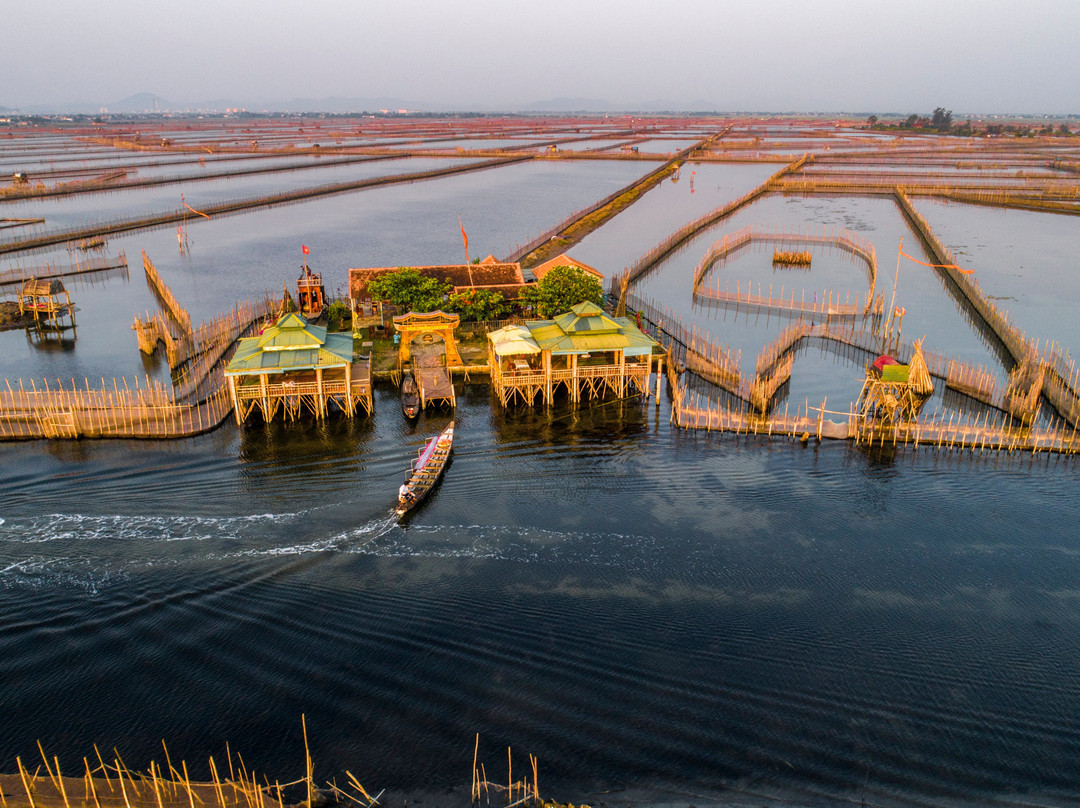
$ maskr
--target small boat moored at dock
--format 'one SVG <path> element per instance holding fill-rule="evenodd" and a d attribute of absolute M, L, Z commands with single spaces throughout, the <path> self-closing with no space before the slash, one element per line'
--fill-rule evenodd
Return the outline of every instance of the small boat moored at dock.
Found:
<path fill-rule="evenodd" d="M 407 418 L 412 419 L 416 417 L 419 413 L 420 407 L 420 399 L 419 392 L 414 374 L 411 368 L 406 368 L 402 380 L 400 395 L 401 404 L 403 413 Z"/>
<path fill-rule="evenodd" d="M 430 492 L 439 480 L 449 462 L 453 444 L 454 422 L 452 421 L 442 433 L 428 441 L 411 467 L 409 476 L 398 492 L 398 500 L 395 510 L 396 515 L 402 516 L 417 506 Z"/>

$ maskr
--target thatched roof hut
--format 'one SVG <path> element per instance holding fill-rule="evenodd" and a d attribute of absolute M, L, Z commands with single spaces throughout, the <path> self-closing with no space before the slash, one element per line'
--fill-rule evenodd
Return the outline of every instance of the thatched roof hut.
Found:
<path fill-rule="evenodd" d="M 32 296 L 37 297 L 50 297 L 59 294 L 64 294 L 66 290 L 62 282 L 58 279 L 41 279 L 31 278 L 24 283 L 21 292 L 22 295 L 28 297 Z"/>
<path fill-rule="evenodd" d="M 922 339 L 914 341 L 914 353 L 908 365 L 908 380 L 917 394 L 923 396 L 927 396 L 933 393 L 934 387 L 921 347 Z"/>

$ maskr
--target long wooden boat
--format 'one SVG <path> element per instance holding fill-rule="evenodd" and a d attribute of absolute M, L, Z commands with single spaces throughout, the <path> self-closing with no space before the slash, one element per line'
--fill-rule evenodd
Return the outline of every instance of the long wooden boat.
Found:
<path fill-rule="evenodd" d="M 398 501 L 395 512 L 398 516 L 402 516 L 417 506 L 430 493 L 441 477 L 450 459 L 453 444 L 454 422 L 452 421 L 444 431 L 430 440 L 420 452 L 418 457 L 412 464 L 408 478 L 399 490 Z"/>

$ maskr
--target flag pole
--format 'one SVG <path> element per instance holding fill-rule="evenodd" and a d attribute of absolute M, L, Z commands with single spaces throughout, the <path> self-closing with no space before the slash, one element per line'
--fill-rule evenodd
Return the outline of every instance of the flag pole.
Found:
<path fill-rule="evenodd" d="M 461 217 L 459 213 L 459 224 L 463 240 L 465 256 L 466 264 L 470 264 L 467 250 L 468 244 L 467 234 L 464 230 Z"/>
<path fill-rule="evenodd" d="M 895 300 L 898 281 L 898 277 L 902 248 L 903 236 L 898 247 L 898 252 L 896 268 L 892 293 L 892 298 L 889 311 L 888 319 L 886 325 L 886 333 L 890 332 L 894 314 L 895 306 Z"/>

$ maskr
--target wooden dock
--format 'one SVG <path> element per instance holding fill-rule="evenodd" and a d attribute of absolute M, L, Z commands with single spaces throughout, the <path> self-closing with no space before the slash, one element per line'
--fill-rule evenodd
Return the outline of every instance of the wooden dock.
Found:
<path fill-rule="evenodd" d="M 451 407 L 456 407 L 456 396 L 451 377 L 445 364 L 446 359 L 444 347 L 440 345 L 419 347 L 413 349 L 414 372 L 419 390 L 422 409 L 430 405 L 442 405 L 447 404 Z"/>

